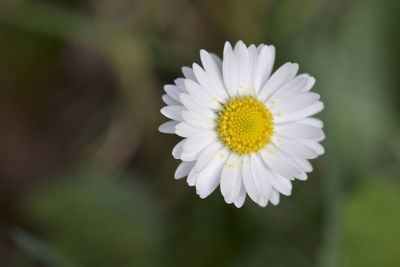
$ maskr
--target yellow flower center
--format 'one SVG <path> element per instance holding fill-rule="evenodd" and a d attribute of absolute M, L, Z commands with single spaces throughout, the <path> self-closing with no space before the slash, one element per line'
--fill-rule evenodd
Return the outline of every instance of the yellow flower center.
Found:
<path fill-rule="evenodd" d="M 240 155 L 247 154 L 258 151 L 268 144 L 273 133 L 273 120 L 272 115 L 266 107 L 264 103 L 251 96 L 239 96 L 229 100 L 218 114 L 219 116 L 217 120 L 217 132 L 218 130 L 220 140 L 233 151 Z"/>

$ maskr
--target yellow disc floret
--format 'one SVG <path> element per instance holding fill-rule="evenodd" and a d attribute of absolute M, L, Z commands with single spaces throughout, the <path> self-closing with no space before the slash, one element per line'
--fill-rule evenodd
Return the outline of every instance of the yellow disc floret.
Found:
<path fill-rule="evenodd" d="M 226 103 L 218 114 L 217 125 L 217 132 L 218 130 L 220 140 L 233 151 L 241 155 L 255 152 L 261 149 L 270 142 L 270 138 L 273 133 L 273 120 L 272 115 L 266 107 L 264 103 L 251 96 L 240 96 L 231 99 Z"/>

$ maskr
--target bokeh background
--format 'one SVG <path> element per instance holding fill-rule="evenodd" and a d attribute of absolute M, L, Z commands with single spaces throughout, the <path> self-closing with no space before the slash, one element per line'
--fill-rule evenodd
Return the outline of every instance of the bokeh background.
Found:
<path fill-rule="evenodd" d="M 0 266 L 251 266 L 400 267 L 400 35 L 400 6 L 398 0 L 248 0 L 197 1 L 175 0 L 46 0 L 0 0 Z M 280 205 L 261 208 L 247 199 L 242 209 L 225 204 L 218 188 L 208 199 L 200 200 L 184 180 L 175 181 L 172 176 L 178 163 L 169 152 L 179 139 L 175 136 L 162 134 L 157 131 L 158 125 L 167 120 L 160 115 L 162 87 L 181 75 L 180 67 L 199 60 L 199 49 L 204 48 L 222 55 L 224 40 L 274 44 L 277 49 L 277 66 L 288 61 L 300 63 L 300 71 L 312 74 L 317 80 L 314 90 L 320 94 L 327 108 L 317 116 L 324 120 L 326 154 L 313 162 L 315 170 L 306 182 L 295 181 L 292 197 L 282 197 Z"/>

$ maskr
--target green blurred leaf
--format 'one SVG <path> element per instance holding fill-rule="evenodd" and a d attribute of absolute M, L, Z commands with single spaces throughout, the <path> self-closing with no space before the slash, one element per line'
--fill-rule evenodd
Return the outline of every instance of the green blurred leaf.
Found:
<path fill-rule="evenodd" d="M 162 245 L 162 231 L 163 219 L 160 214 L 159 205 L 142 184 L 119 180 L 109 180 L 113 177 L 96 172 L 81 171 L 76 173 L 71 173 L 68 179 L 56 183 L 36 192 L 27 202 L 34 221 L 41 227 L 46 241 L 60 253 L 70 259 L 85 266 L 153 266 L 157 263 Z"/>
<path fill-rule="evenodd" d="M 32 235 L 22 230 L 15 230 L 11 235 L 11 237 L 15 242 L 25 253 L 29 254 L 45 266 L 71 267 L 78 266 L 73 264 L 64 258 L 56 252 L 49 246 Z"/>
<path fill-rule="evenodd" d="M 343 199 L 343 203 L 341 213 L 341 257 L 342 259 L 341 266 L 345 267 L 350 266 L 374 267 L 378 266 L 393 267 L 400 266 L 400 256 L 399 252 L 400 244 L 400 190 L 396 184 L 391 184 L 382 180 L 377 180 L 382 177 L 378 177 L 374 182 L 370 182 L 352 194 Z"/>

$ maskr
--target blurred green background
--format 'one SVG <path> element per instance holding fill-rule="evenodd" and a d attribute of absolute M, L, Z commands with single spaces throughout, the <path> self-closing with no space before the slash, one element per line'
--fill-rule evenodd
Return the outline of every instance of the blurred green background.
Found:
<path fill-rule="evenodd" d="M 339 267 L 400 266 L 400 31 L 400 2 L 396 0 L 274 0 L 234 1 L 88 0 L 0 0 L 0 266 L 260 266 Z M 282 197 L 280 205 L 261 208 L 248 200 L 241 209 L 225 204 L 219 190 L 203 201 L 184 180 L 174 181 L 173 174 L 178 162 L 172 158 L 170 151 L 179 137 L 158 133 L 157 126 L 166 120 L 160 115 L 162 87 L 181 75 L 179 67 L 199 61 L 199 49 L 203 48 L 221 55 L 225 40 L 240 41 L 273 44 L 277 47 L 277 66 L 287 61 L 300 62 L 300 71 L 314 75 L 317 80 L 314 90 L 320 94 L 327 108 L 317 116 L 324 120 L 326 154 L 313 162 L 315 170 L 307 182 L 295 181 L 292 197 Z"/>

